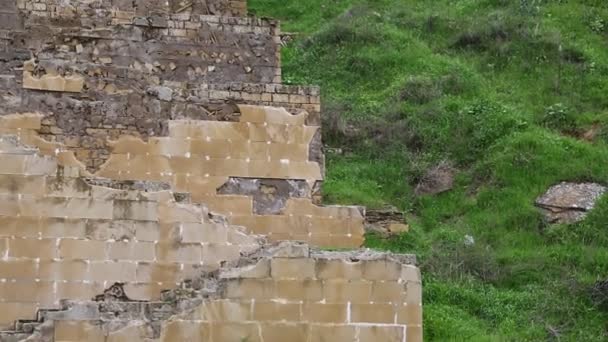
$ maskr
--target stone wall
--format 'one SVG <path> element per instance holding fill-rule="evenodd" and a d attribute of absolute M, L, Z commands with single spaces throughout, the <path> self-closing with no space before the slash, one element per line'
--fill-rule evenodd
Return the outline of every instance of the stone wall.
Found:
<path fill-rule="evenodd" d="M 162 302 L 128 302 L 112 300 L 107 296 L 102 302 L 67 302 L 61 311 L 40 313 L 40 321 L 19 323 L 30 330 L 39 341 L 193 341 L 226 342 L 252 341 L 275 342 L 289 341 L 300 342 L 334 341 L 373 342 L 379 341 L 410 342 L 422 342 L 420 290 L 420 275 L 417 268 L 411 265 L 412 259 L 404 256 L 398 257 L 376 252 L 322 252 L 302 244 L 284 243 L 267 247 L 237 264 L 223 266 L 218 272 L 198 278 L 191 286 L 164 293 Z"/>
<path fill-rule="evenodd" d="M 82 169 L 75 166 L 68 166 L 53 157 L 39 155 L 37 149 L 28 148 L 19 143 L 19 135 L 0 135 L 0 265 L 0 326 L 10 324 L 15 320 L 24 316 L 33 316 L 38 308 L 53 308 L 64 298 L 87 300 L 102 292 L 115 282 L 125 283 L 125 295 L 132 299 L 149 300 L 158 298 L 162 289 L 169 289 L 204 270 L 216 270 L 221 262 L 235 260 L 260 248 L 262 242 L 261 238 L 246 234 L 241 227 L 230 226 L 222 219 L 214 219 L 205 207 L 189 204 L 189 197 L 164 190 L 166 184 L 140 182 L 125 182 L 81 178 Z"/>
<path fill-rule="evenodd" d="M 73 0 L 68 2 L 59 0 L 17 0 L 16 4 L 23 12 L 29 16 L 56 18 L 60 17 L 65 18 L 87 17 L 98 16 L 100 11 L 109 11 L 131 13 L 143 16 L 164 15 L 174 13 L 182 13 L 205 14 L 209 15 L 233 17 L 246 16 L 247 12 L 247 4 L 245 0 L 232 0 L 228 1 L 220 0 L 202 0 L 198 1 L 186 0 L 96 0 L 89 1 L 81 0 Z"/>
<path fill-rule="evenodd" d="M 272 20 L 246 17 L 246 0 L 75 0 L 0 0 L 0 341 L 175 341 L 179 340 L 246 341 L 422 341 L 421 278 L 413 257 L 360 250 L 349 252 L 325 252 L 307 247 L 358 248 L 364 241 L 364 208 L 320 205 L 324 169 L 319 88 L 281 85 L 279 24 Z"/>
<path fill-rule="evenodd" d="M 168 137 L 152 138 L 147 142 L 134 138 L 123 138 L 114 143 L 112 153 L 107 163 L 103 165 L 97 175 L 114 179 L 163 181 L 172 184 L 173 189 L 191 193 L 194 202 L 207 204 L 212 211 L 226 215 L 229 222 L 247 227 L 253 233 L 266 235 L 273 240 L 302 240 L 329 247 L 352 248 L 362 245 L 364 231 L 362 214 L 355 207 L 320 207 L 311 203 L 315 187 L 323 178 L 320 163 L 310 160 L 312 140 L 320 127 L 306 125 L 306 113 L 292 115 L 282 109 L 269 107 L 241 106 L 240 122 L 198 121 L 170 121 Z"/>

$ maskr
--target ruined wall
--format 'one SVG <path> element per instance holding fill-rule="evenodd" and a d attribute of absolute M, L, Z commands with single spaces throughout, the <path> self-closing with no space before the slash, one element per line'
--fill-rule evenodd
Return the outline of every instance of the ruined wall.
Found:
<path fill-rule="evenodd" d="M 158 298 L 162 289 L 169 289 L 204 270 L 216 270 L 222 261 L 235 260 L 260 248 L 262 241 L 258 237 L 245 234 L 241 227 L 230 226 L 222 220 L 212 219 L 206 208 L 189 204 L 189 197 L 162 190 L 163 184 L 122 182 L 81 177 L 84 170 L 76 165 L 66 165 L 54 157 L 40 155 L 37 149 L 24 147 L 19 140 L 29 136 L 2 134 L 0 138 L 0 256 L 0 327 L 5 326 L 22 317 L 33 317 L 38 308 L 51 308 L 58 305 L 61 298 L 89 300 L 109 287 L 115 282 L 125 283 L 125 295 L 131 299 L 148 300 Z M 11 129 L 4 124 L 3 130 Z"/>
<path fill-rule="evenodd" d="M 422 342 L 420 290 L 420 275 L 417 268 L 411 265 L 412 259 L 405 256 L 398 257 L 378 252 L 322 252 L 301 244 L 284 243 L 266 247 L 240 263 L 223 267 L 214 275 L 209 274 L 197 280 L 201 289 L 191 288 L 179 290 L 190 294 L 180 296 L 175 292 L 165 293 L 166 301 L 151 303 L 105 301 L 96 303 L 69 303 L 63 311 L 41 313 L 52 324 L 36 328 L 33 335 L 43 341 L 52 338 L 56 341 L 178 341 L 236 342 L 245 341 L 276 342 L 290 341 L 299 342 L 345 341 L 356 342 Z"/>
<path fill-rule="evenodd" d="M 300 240 L 319 247 L 356 248 L 363 244 L 363 208 L 319 205 L 321 184 L 325 173 L 320 128 L 320 95 L 317 87 L 286 86 L 281 84 L 279 25 L 276 21 L 246 17 L 246 0 L 74 0 L 0 0 L 0 341 L 176 341 L 181 340 L 240 341 L 422 341 L 421 278 L 413 257 L 367 251 L 325 252 L 309 248 L 307 244 L 279 240 Z"/>
<path fill-rule="evenodd" d="M 187 13 L 234 17 L 242 16 L 246 16 L 247 12 L 247 4 L 245 0 L 232 0 L 228 1 L 220 0 L 168 0 L 94 0 L 90 1 L 82 0 L 73 0 L 68 2 L 59 0 L 17 0 L 16 4 L 23 12 L 29 16 L 56 18 L 58 17 L 69 18 L 99 16 L 99 11 L 120 11 L 144 16 L 163 15 L 174 13 Z"/>
<path fill-rule="evenodd" d="M 207 204 L 211 210 L 225 215 L 230 223 L 246 226 L 253 233 L 266 235 L 273 240 L 301 240 L 328 247 L 352 248 L 362 245 L 364 231 L 362 214 L 355 207 L 322 207 L 312 204 L 315 186 L 323 179 L 320 162 L 311 161 L 311 142 L 320 127 L 306 125 L 306 114 L 292 115 L 282 109 L 251 106 L 241 106 L 240 122 L 196 121 L 169 121 L 169 137 L 150 138 L 148 143 L 136 138 L 123 138 L 113 144 L 111 156 L 97 174 L 111 179 L 164 181 L 170 183 L 175 190 L 191 193 L 194 202 Z"/>

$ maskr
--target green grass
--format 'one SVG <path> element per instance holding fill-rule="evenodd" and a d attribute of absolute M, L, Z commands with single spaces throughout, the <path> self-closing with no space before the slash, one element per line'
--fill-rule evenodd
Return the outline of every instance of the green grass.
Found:
<path fill-rule="evenodd" d="M 574 225 L 547 225 L 533 205 L 534 199 L 555 183 L 566 180 L 608 183 L 608 2 L 594 0 L 250 0 L 250 6 L 256 15 L 280 18 L 284 31 L 296 33 L 295 40 L 283 49 L 284 81 L 295 84 L 316 84 L 322 87 L 325 144 L 343 149 L 343 154 L 328 154 L 325 200 L 331 203 L 362 204 L 372 208 L 392 204 L 406 211 L 411 228 L 410 233 L 389 239 L 369 235 L 367 246 L 418 255 L 424 279 L 424 320 L 426 341 L 608 341 L 608 313 L 593 305 L 588 289 L 598 280 L 608 278 L 608 199 L 603 199 L 585 221 Z M 413 188 L 428 168 L 445 159 L 458 169 L 455 189 L 436 196 L 414 197 Z M 463 243 L 466 234 L 475 238 L 475 245 L 469 248 Z"/>

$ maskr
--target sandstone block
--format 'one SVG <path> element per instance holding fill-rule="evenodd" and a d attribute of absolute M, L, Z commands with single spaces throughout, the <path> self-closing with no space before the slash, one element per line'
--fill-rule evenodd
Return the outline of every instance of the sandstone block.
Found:
<path fill-rule="evenodd" d="M 278 324 L 274 323 L 260 323 L 262 338 L 264 342 L 302 341 L 307 341 L 308 335 L 308 327 L 306 324 L 288 323 L 282 323 Z"/>
<path fill-rule="evenodd" d="M 41 260 L 39 264 L 38 275 L 41 280 L 64 281 L 80 281 L 89 280 L 89 268 L 87 263 L 83 260 Z"/>
<path fill-rule="evenodd" d="M 359 326 L 359 342 L 374 342 L 378 341 L 395 342 L 402 342 L 404 339 L 405 327 L 401 326 Z"/>
<path fill-rule="evenodd" d="M 201 306 L 196 309 L 194 315 L 195 319 L 211 322 L 239 322 L 251 320 L 251 308 L 252 302 L 247 301 L 229 300 L 210 300 L 204 302 Z"/>
<path fill-rule="evenodd" d="M 310 322 L 333 323 L 343 323 L 347 321 L 348 313 L 348 306 L 345 304 L 338 304 L 316 303 L 305 303 L 303 306 L 303 320 Z"/>
<path fill-rule="evenodd" d="M 254 323 L 211 323 L 212 341 L 236 341 L 259 342 L 263 342 L 260 338 L 258 324 Z"/>
<path fill-rule="evenodd" d="M 323 281 L 323 296 L 326 302 L 333 303 L 344 303 L 348 302 L 357 303 L 369 303 L 371 298 L 372 288 L 372 283 L 367 281 L 347 280 L 332 279 Z"/>
<path fill-rule="evenodd" d="M 296 301 L 300 300 L 311 301 L 319 301 L 323 299 L 322 281 L 313 280 L 279 280 L 276 282 L 277 296 L 279 299 L 292 300 Z"/>
<path fill-rule="evenodd" d="M 350 262 L 346 260 L 325 260 L 321 259 L 316 262 L 316 274 L 317 278 L 322 279 L 361 279 L 363 272 L 363 263 L 359 262 Z"/>
<path fill-rule="evenodd" d="M 237 279 L 233 280 L 230 280 L 227 284 L 224 297 L 227 298 L 255 299 L 258 300 L 274 298 L 276 293 L 276 285 L 273 280 L 263 279 Z"/>
<path fill-rule="evenodd" d="M 106 243 L 101 241 L 71 239 L 61 239 L 59 246 L 59 257 L 65 259 L 72 260 L 76 259 L 85 260 L 107 260 L 106 249 Z"/>
<path fill-rule="evenodd" d="M 271 276 L 276 279 L 311 279 L 315 278 L 315 261 L 310 259 L 299 258 L 273 258 L 271 261 Z"/>
<path fill-rule="evenodd" d="M 201 322 L 178 320 L 172 320 L 163 325 L 160 341 L 164 342 L 183 341 L 210 341 L 211 339 L 210 335 L 211 331 L 209 324 Z"/>
<path fill-rule="evenodd" d="M 255 301 L 253 304 L 253 315 L 252 319 L 256 321 L 282 321 L 297 322 L 301 320 L 301 304 L 297 303 L 283 303 L 277 302 Z"/>
<path fill-rule="evenodd" d="M 393 324 L 395 323 L 396 315 L 395 307 L 390 304 L 375 303 L 373 304 L 352 304 L 351 309 L 351 321 L 361 323 Z"/>

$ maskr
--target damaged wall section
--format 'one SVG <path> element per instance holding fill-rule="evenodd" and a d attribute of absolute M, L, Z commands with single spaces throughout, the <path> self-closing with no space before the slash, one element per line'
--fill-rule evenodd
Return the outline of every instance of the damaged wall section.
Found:
<path fill-rule="evenodd" d="M 18 318 L 33 317 L 37 309 L 57 307 L 60 299 L 89 300 L 115 282 L 124 282 L 126 294 L 129 298 L 143 300 L 157 299 L 161 290 L 174 288 L 176 284 L 204 270 L 215 270 L 222 261 L 235 260 L 260 248 L 263 239 L 245 233 L 241 227 L 230 226 L 222 219 L 212 218 L 205 207 L 177 201 L 173 192 L 159 190 L 158 185 L 104 180 L 96 181 L 107 186 L 91 185 L 82 178 L 83 170 L 75 166 L 65 166 L 55 157 L 39 155 L 38 150 L 23 146 L 20 141 L 28 136 L 1 134 L 0 139 L 0 260 L 0 325 L 6 327 Z M 187 200 L 189 196 L 176 196 Z"/>
<path fill-rule="evenodd" d="M 337 341 L 366 342 L 422 342 L 421 278 L 412 256 L 365 251 L 347 252 L 325 252 L 309 249 L 308 245 L 286 242 L 276 245 L 268 245 L 249 257 L 223 267 L 216 273 L 204 275 L 199 281 L 203 289 L 189 287 L 165 293 L 166 302 L 142 303 L 107 301 L 95 303 L 68 303 L 64 311 L 41 313 L 46 322 L 36 322 L 31 328 L 38 341 L 196 341 L 219 342 L 236 341 L 282 342 L 287 340 L 297 342 Z"/>
<path fill-rule="evenodd" d="M 134 138 L 125 137 L 114 143 L 112 153 L 107 163 L 102 166 L 97 175 L 114 179 L 133 180 L 151 180 L 169 182 L 176 191 L 191 193 L 194 202 L 207 204 L 211 210 L 226 216 L 229 223 L 246 226 L 252 233 L 266 235 L 273 240 L 300 240 L 327 247 L 350 248 L 362 246 L 364 230 L 362 213 L 355 207 L 322 207 L 312 203 L 323 177 L 321 167 L 318 163 L 310 161 L 310 144 L 319 127 L 306 125 L 306 114 L 292 115 L 283 109 L 241 105 L 240 122 L 194 121 L 170 121 L 168 137 L 152 138 L 147 142 Z M 238 178 L 250 180 L 232 186 Z M 267 186 L 270 184 L 277 184 L 285 186 Z M 300 188 L 293 188 L 298 183 Z"/>

